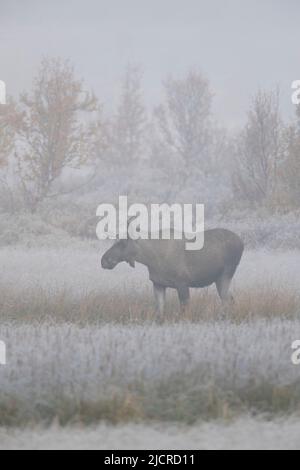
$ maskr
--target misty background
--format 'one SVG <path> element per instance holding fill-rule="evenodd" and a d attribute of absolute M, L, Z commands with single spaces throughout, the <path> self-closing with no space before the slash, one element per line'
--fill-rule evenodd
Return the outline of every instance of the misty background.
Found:
<path fill-rule="evenodd" d="M 300 6 L 298 0 L 243 0 L 206 1 L 200 0 L 169 0 L 148 2 L 144 0 L 86 0 L 54 0 L 50 2 L 40 2 L 36 0 L 0 0 L 0 63 L 1 79 L 7 83 L 8 92 L 15 95 L 30 85 L 34 73 L 43 55 L 69 57 L 75 65 L 78 73 L 109 108 L 115 101 L 123 70 L 128 62 L 141 64 L 144 72 L 144 90 L 148 105 L 158 104 L 161 99 L 161 82 L 169 73 L 179 77 L 192 67 L 200 68 L 210 81 L 215 97 L 214 106 L 218 117 L 226 126 L 235 128 L 244 120 L 250 97 L 257 88 L 272 88 L 279 83 L 282 94 L 282 111 L 289 116 L 293 113 L 290 97 L 291 82 L 299 77 L 299 46 L 300 39 L 299 22 Z"/>
<path fill-rule="evenodd" d="M 3 244 L 20 239 L 17 217 L 25 213 L 30 232 L 37 221 L 47 225 L 45 232 L 58 228 L 73 236 L 95 237 L 95 208 L 102 202 L 117 203 L 119 194 L 128 195 L 132 202 L 205 203 L 206 217 L 214 225 L 249 218 L 267 224 L 269 232 L 275 233 L 272 218 L 277 215 L 297 219 L 300 206 L 300 193 L 298 189 L 300 136 L 300 110 L 291 101 L 291 83 L 298 78 L 299 4 L 295 1 L 193 1 L 102 1 L 86 0 L 39 2 L 34 0 L 5 2 L 0 0 L 0 79 L 6 82 L 9 103 L 0 109 L 0 202 Z"/>

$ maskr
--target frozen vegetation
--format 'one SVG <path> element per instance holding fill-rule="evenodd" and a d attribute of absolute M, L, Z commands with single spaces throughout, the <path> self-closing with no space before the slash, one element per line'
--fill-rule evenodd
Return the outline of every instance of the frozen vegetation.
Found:
<path fill-rule="evenodd" d="M 151 420 L 194 423 L 198 420 L 223 418 L 230 419 L 242 412 L 266 413 L 270 417 L 298 411 L 300 403 L 299 370 L 291 361 L 292 352 L 291 343 L 300 336 L 300 320 L 259 320 L 238 325 L 229 321 L 197 324 L 182 323 L 161 326 L 146 324 L 142 326 L 110 325 L 95 327 L 68 325 L 9 325 L 1 327 L 1 336 L 8 346 L 8 366 L 1 368 L 1 382 L 0 421 L 2 425 L 21 425 L 35 423 L 51 424 L 56 418 L 63 425 L 76 422 L 90 424 L 103 419 L 112 422 Z"/>
<path fill-rule="evenodd" d="M 0 249 L 1 277 L 1 286 L 13 288 L 19 290 L 34 288 L 56 290 L 71 290 L 75 295 L 95 291 L 102 292 L 117 289 L 146 288 L 150 286 L 146 269 L 139 264 L 134 270 L 125 263 L 120 265 L 112 272 L 101 270 L 101 255 L 110 243 L 74 241 L 68 238 L 68 244 L 61 247 L 56 246 L 29 248 L 20 245 Z M 298 286 L 300 281 L 300 252 L 296 250 L 283 250 L 279 248 L 275 250 L 266 249 L 246 250 L 234 281 L 234 286 L 246 289 L 267 287 L 271 285 L 288 291 Z"/>
<path fill-rule="evenodd" d="M 200 423 L 192 426 L 163 424 L 124 424 L 117 426 L 103 424 L 82 429 L 82 425 L 62 428 L 55 424 L 46 430 L 40 427 L 23 430 L 10 429 L 0 430 L 0 449 L 31 449 L 35 450 L 76 449 L 82 450 L 99 449 L 109 450 L 120 449 L 157 449 L 184 450 L 191 449 L 208 450 L 213 449 L 220 450 L 224 449 L 233 450 L 254 450 L 258 449 L 269 450 L 298 450 L 300 446 L 300 436 L 299 420 L 291 418 L 285 419 L 277 419 L 273 421 L 250 417 L 246 415 L 238 418 L 232 422 L 217 421 Z"/>
<path fill-rule="evenodd" d="M 0 311 L 0 338 L 7 343 L 7 366 L 0 368 L 1 391 L 0 402 L 1 446 L 6 447 L 83 447 L 92 448 L 146 446 L 184 448 L 196 446 L 203 448 L 233 447 L 298 447 L 297 439 L 293 437 L 300 404 L 300 368 L 291 363 L 291 343 L 300 338 L 300 302 L 298 290 L 300 280 L 299 251 L 247 250 L 237 273 L 233 288 L 237 303 L 224 321 L 220 317 L 220 306 L 213 287 L 194 293 L 191 310 L 184 318 L 179 318 L 176 297 L 170 294 L 165 320 L 162 325 L 158 324 L 153 311 L 151 291 L 146 271 L 142 268 L 134 270 L 124 264 L 111 273 L 100 269 L 100 255 L 107 245 L 91 241 L 70 241 L 70 246 L 26 248 L 21 245 L 1 248 L 0 261 L 2 267 Z M 48 431 L 35 431 L 33 426 L 51 426 Z M 82 433 L 82 441 L 77 445 L 82 424 L 89 425 Z M 17 426 L 32 426 L 30 431 L 16 431 Z M 115 428 L 99 423 L 104 421 L 119 426 Z M 287 434 L 283 437 L 278 430 L 285 426 Z M 123 430 L 125 434 L 113 445 L 114 440 Z M 259 441 L 255 436 L 256 432 L 263 433 Z M 136 429 L 142 429 L 137 437 Z M 180 441 L 180 434 L 186 441 Z"/>

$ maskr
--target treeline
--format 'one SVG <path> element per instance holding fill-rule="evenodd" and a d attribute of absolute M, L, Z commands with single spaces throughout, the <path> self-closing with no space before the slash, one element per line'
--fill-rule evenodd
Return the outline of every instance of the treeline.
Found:
<path fill-rule="evenodd" d="M 252 98 L 245 127 L 233 135 L 218 126 L 212 113 L 213 95 L 208 81 L 198 71 L 190 71 L 183 79 L 169 78 L 163 82 L 163 99 L 160 105 L 151 110 L 147 109 L 143 98 L 142 75 L 138 67 L 128 66 L 125 72 L 116 108 L 108 111 L 94 94 L 86 89 L 84 82 L 76 77 L 73 66 L 67 61 L 49 58 L 43 60 L 29 91 L 20 95 L 19 100 L 9 99 L 8 104 L 0 107 L 0 175 L 1 185 L 0 204 L 2 211 L 28 210 L 35 213 L 45 201 L 67 194 L 85 193 L 102 190 L 109 197 L 121 192 L 136 198 L 169 202 L 202 202 L 214 207 L 256 208 L 261 206 L 292 211 L 300 206 L 300 189 L 298 181 L 300 176 L 300 107 L 296 107 L 295 122 L 285 123 L 281 117 L 278 91 L 260 91 Z"/>

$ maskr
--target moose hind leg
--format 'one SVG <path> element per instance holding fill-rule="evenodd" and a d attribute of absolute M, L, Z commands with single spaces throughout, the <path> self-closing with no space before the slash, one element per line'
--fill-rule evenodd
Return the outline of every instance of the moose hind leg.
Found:
<path fill-rule="evenodd" d="M 178 296 L 180 304 L 181 312 L 185 312 L 189 305 L 190 299 L 190 292 L 188 287 L 184 286 L 177 289 L 178 293 Z"/>
<path fill-rule="evenodd" d="M 234 303 L 234 299 L 232 295 L 229 292 L 230 285 L 232 280 L 232 276 L 226 273 L 225 273 L 216 281 L 216 285 L 219 296 L 223 304 L 230 304 Z"/>
<path fill-rule="evenodd" d="M 154 289 L 154 293 L 155 303 L 156 312 L 161 315 L 164 313 L 165 307 L 166 293 L 166 289 L 165 287 L 154 284 L 153 285 Z"/>

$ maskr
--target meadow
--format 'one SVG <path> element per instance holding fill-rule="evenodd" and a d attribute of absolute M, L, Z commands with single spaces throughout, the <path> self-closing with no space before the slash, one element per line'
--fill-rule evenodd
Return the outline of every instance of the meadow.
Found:
<path fill-rule="evenodd" d="M 275 423 L 283 419 L 290 423 L 300 414 L 300 368 L 291 363 L 291 343 L 300 338 L 300 297 L 297 289 L 300 279 L 300 252 L 286 251 L 251 250 L 246 252 L 233 284 L 235 303 L 225 319 L 214 287 L 193 292 L 191 309 L 183 317 L 179 314 L 176 296 L 170 291 L 166 315 L 160 322 L 154 312 L 151 288 L 144 268 L 133 270 L 125 264 L 110 273 L 100 268 L 100 255 L 106 247 L 94 242 L 79 242 L 60 250 L 55 247 L 25 248 L 21 245 L 0 250 L 1 277 L 0 310 L 0 338 L 7 344 L 7 365 L 0 368 L 0 427 L 14 433 L 21 428 L 34 429 L 41 427 L 46 431 L 54 427 L 91 430 L 114 426 L 155 426 L 179 430 L 181 426 L 196 428 L 207 425 L 233 426 L 244 417 L 253 424 L 253 420 Z"/>

